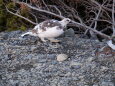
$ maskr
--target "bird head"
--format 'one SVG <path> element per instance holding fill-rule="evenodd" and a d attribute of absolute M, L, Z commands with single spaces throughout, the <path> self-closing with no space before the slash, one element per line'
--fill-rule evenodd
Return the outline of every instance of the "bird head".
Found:
<path fill-rule="evenodd" d="M 68 18 L 63 18 L 65 19 L 61 20 L 67 24 L 72 20 Z"/>
<path fill-rule="evenodd" d="M 61 20 L 60 22 L 65 28 L 66 26 L 70 21 L 71 23 L 71 19 L 67 18 L 65 18 Z"/>

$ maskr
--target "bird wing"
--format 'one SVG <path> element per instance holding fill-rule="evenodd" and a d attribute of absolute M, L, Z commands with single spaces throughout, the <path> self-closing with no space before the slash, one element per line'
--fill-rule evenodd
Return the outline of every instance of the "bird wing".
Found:
<path fill-rule="evenodd" d="M 39 26 L 42 31 L 46 31 L 46 30 L 51 28 L 54 27 L 58 26 L 58 30 L 59 28 L 62 29 L 62 25 L 58 22 L 60 21 L 54 20 L 47 20 L 41 23 L 40 24 Z"/>
<path fill-rule="evenodd" d="M 51 19 L 53 20 L 47 20 L 42 22 L 37 25 L 36 25 L 32 31 L 33 33 L 38 34 L 45 31 L 49 29 L 53 29 L 54 26 L 56 29 L 63 29 L 64 28 L 60 23 L 58 20 Z"/>

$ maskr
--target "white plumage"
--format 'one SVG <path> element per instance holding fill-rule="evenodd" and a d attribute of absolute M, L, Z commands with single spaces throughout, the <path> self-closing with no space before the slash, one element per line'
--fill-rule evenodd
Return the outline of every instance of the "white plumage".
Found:
<path fill-rule="evenodd" d="M 71 20 L 68 18 L 64 18 L 64 19 L 60 21 L 56 20 L 51 19 L 53 20 L 47 20 L 40 23 L 34 27 L 35 28 L 30 31 L 26 33 L 21 35 L 22 37 L 29 34 L 30 35 L 34 36 L 38 36 L 43 42 L 46 42 L 45 38 L 46 38 L 52 42 L 59 42 L 59 40 L 56 40 L 55 37 L 57 37 L 64 33 L 64 27 L 65 29 L 67 25 Z"/>
<path fill-rule="evenodd" d="M 110 41 L 107 41 L 107 43 L 109 46 L 110 47 L 114 50 L 115 50 L 115 46 L 112 42 L 112 40 L 108 40 Z"/>

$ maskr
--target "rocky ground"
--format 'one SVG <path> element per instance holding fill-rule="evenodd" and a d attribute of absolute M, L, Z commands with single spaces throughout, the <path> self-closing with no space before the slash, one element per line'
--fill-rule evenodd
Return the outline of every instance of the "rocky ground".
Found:
<path fill-rule="evenodd" d="M 96 40 L 93 40 L 79 37 L 75 35 L 70 36 L 66 35 L 63 37 L 57 38 L 63 41 L 60 42 L 62 43 L 49 43 L 51 42 L 44 43 L 40 42 L 39 38 L 30 36 L 25 36 L 23 39 L 18 37 L 24 32 L 20 31 L 14 31 L 12 32 L 1 32 L 0 35 L 0 86 L 115 86 L 115 51 L 114 51 L 107 47 L 106 43 L 100 42 Z M 56 60 L 56 56 L 62 53 L 66 54 L 70 57 L 63 62 L 59 62 Z"/>

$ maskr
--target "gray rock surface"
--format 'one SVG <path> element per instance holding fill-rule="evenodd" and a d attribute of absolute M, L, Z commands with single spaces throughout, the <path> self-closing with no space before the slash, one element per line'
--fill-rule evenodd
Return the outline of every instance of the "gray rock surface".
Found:
<path fill-rule="evenodd" d="M 19 38 L 20 36 L 23 32 L 19 31 L 14 31 L 12 32 L 1 32 L 0 35 L 0 86 L 115 86 L 115 55 L 108 55 L 111 57 L 107 57 L 107 55 L 101 55 L 103 54 L 97 55 L 95 54 L 97 50 L 101 48 L 102 47 L 106 46 L 106 44 L 98 42 L 97 40 L 94 40 L 79 38 L 75 35 L 74 37 L 63 37 L 57 38 L 63 41 L 60 43 L 49 43 L 51 42 L 44 43 L 40 42 L 39 38 L 30 36 L 26 36 L 22 39 Z M 66 54 L 70 57 L 68 59 L 62 62 L 58 62 L 56 59 L 56 55 L 62 53 Z"/>

